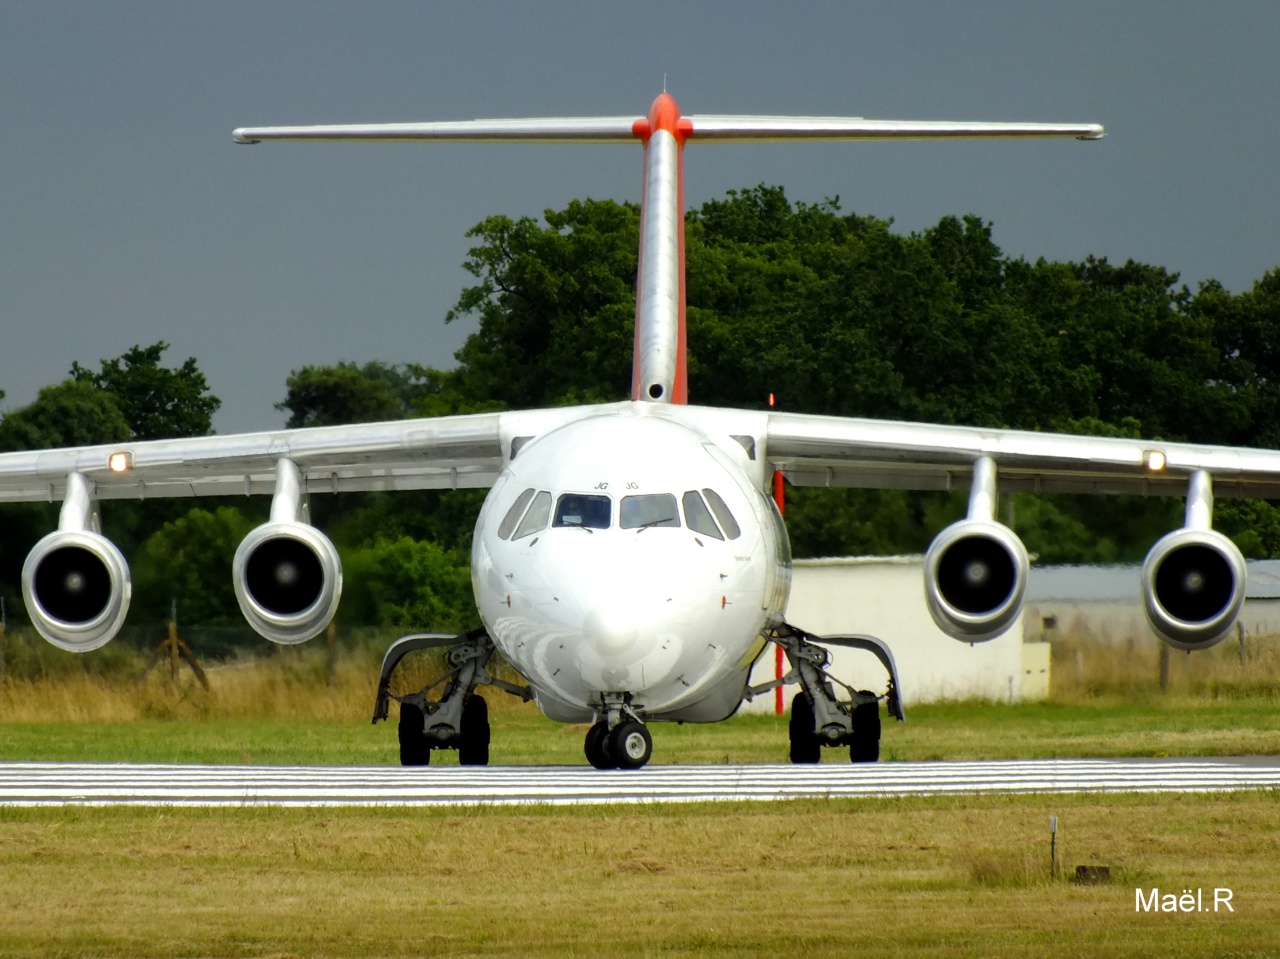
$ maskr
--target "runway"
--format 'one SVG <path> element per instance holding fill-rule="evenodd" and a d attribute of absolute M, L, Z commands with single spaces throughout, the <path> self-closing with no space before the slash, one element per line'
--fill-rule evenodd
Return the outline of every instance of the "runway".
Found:
<path fill-rule="evenodd" d="M 394 806 L 650 803 L 1020 793 L 1196 792 L 1280 789 L 1280 758 L 1172 760 L 1062 760 L 897 763 L 864 765 L 652 766 L 634 772 L 599 771 L 586 767 L 310 767 L 22 763 L 0 764 L 0 806 L 122 805 L 175 806 Z"/>

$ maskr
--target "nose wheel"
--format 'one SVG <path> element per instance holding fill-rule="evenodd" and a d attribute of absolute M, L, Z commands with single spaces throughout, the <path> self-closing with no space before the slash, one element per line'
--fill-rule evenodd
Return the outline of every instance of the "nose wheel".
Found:
<path fill-rule="evenodd" d="M 597 722 L 588 730 L 584 746 L 586 757 L 592 766 L 598 769 L 638 769 L 646 765 L 652 756 L 653 742 L 646 725 L 633 720 L 626 720 L 610 730 L 606 721 Z"/>

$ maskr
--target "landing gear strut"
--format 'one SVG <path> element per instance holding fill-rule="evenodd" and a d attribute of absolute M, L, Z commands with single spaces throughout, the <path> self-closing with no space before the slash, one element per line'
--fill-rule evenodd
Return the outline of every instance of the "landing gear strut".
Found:
<path fill-rule="evenodd" d="M 598 769 L 638 769 L 646 765 L 652 755 L 653 744 L 651 734 L 627 700 L 614 694 L 606 694 L 601 701 L 608 718 L 597 721 L 588 730 L 583 749 L 590 764 Z"/>
<path fill-rule="evenodd" d="M 794 764 L 820 763 L 822 746 L 849 746 L 850 761 L 857 763 L 878 762 L 881 728 L 879 700 L 884 698 L 889 714 L 901 721 L 905 720 L 899 696 L 899 682 L 891 652 L 883 642 L 871 636 L 812 636 L 785 624 L 768 637 L 784 649 L 792 666 L 785 677 L 746 690 L 747 699 L 787 684 L 799 683 L 801 690 L 793 699 L 789 724 L 790 758 Z M 827 669 L 830 653 L 819 643 L 841 645 L 873 652 L 889 674 L 888 689 L 883 698 L 868 690 L 855 690 L 831 676 Z M 835 694 L 836 684 L 847 690 L 848 699 L 838 699 Z"/>
<path fill-rule="evenodd" d="M 480 685 L 492 686 L 528 701 L 533 695 L 531 690 L 494 678 L 485 668 L 496 647 L 482 629 L 461 636 L 442 634 L 416 634 L 404 637 L 393 643 L 384 656 L 373 717 L 374 724 L 389 717 L 389 701 L 394 698 L 401 705 L 398 729 L 401 764 L 405 766 L 427 766 L 433 749 L 458 749 L 460 765 L 488 766 L 490 738 L 487 703 L 475 690 Z M 403 657 L 414 650 L 451 646 L 445 658 L 450 670 L 417 692 L 402 697 L 390 694 L 391 676 Z M 432 690 L 442 686 L 438 699 L 429 699 Z"/>

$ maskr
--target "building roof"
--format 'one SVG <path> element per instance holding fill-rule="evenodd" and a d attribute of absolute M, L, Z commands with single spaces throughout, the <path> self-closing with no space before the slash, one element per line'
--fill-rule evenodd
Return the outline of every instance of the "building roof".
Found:
<path fill-rule="evenodd" d="M 1055 566 L 1033 567 L 1028 583 L 1026 601 L 1031 603 L 1053 601 L 1132 602 L 1141 597 L 1141 568 L 1136 565 L 1119 566 Z M 1280 561 L 1251 561 L 1246 563 L 1248 576 L 1246 591 L 1246 599 L 1280 599 Z"/>

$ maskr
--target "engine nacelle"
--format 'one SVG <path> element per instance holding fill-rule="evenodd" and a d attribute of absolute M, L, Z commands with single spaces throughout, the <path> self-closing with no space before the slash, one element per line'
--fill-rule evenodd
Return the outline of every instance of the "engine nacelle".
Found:
<path fill-rule="evenodd" d="M 1020 614 L 1029 571 L 1029 561 L 1024 545 L 1010 529 L 993 521 L 967 518 L 947 527 L 932 542 L 924 559 L 925 589 L 929 612 L 940 629 L 953 638 L 970 644 L 989 640 L 1008 629 Z"/>
<path fill-rule="evenodd" d="M 312 638 L 328 625 L 336 611 L 341 594 L 342 572 L 337 551 L 328 538 L 307 523 L 293 521 L 268 523 L 253 530 L 239 545 L 233 561 L 233 578 L 235 593 L 244 617 L 255 630 L 271 641 L 282 644 L 297 644 Z"/>
<path fill-rule="evenodd" d="M 46 640 L 64 650 L 81 653 L 99 648 L 116 636 L 126 616 L 131 596 L 131 581 L 128 565 L 116 546 L 100 534 L 89 529 L 61 529 L 42 538 L 26 557 L 21 580 L 25 604 L 34 626 Z"/>
<path fill-rule="evenodd" d="M 1242 554 L 1227 537 L 1213 530 L 1183 528 L 1167 535 L 1157 542 L 1148 554 L 1142 569 L 1144 604 L 1150 625 L 1165 642 L 1178 649 L 1192 650 L 1209 648 L 1224 638 L 1239 613 L 1246 592 L 1246 567 Z"/>

